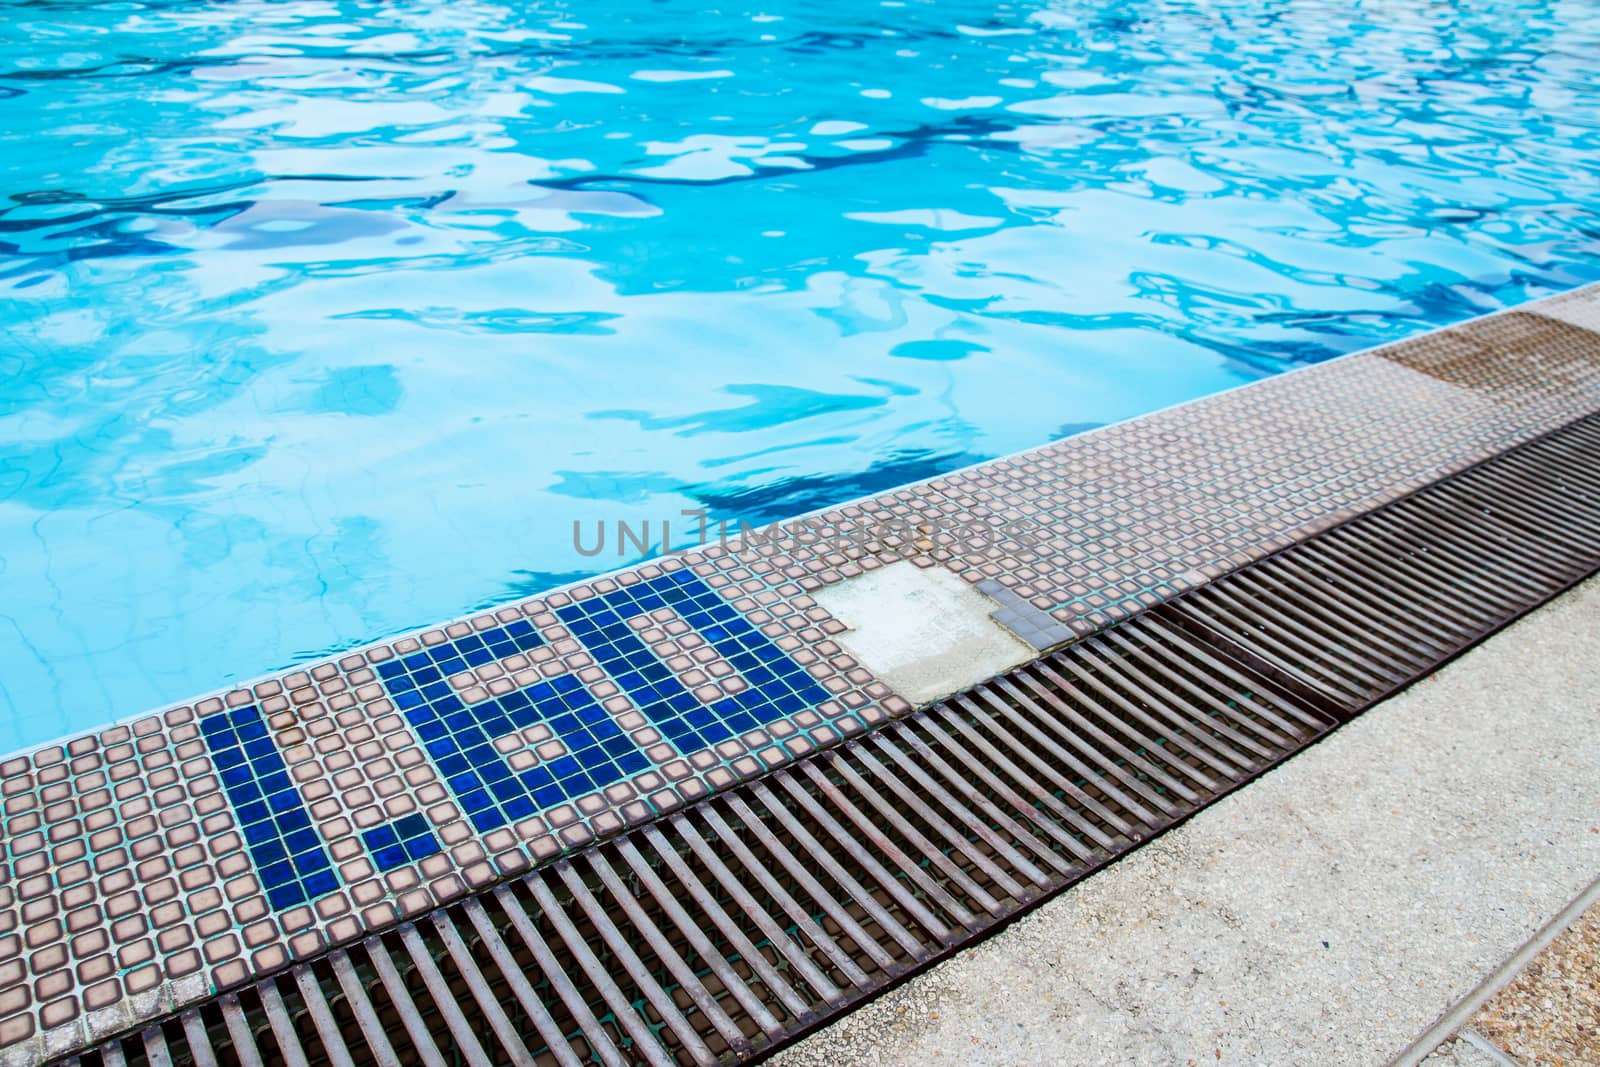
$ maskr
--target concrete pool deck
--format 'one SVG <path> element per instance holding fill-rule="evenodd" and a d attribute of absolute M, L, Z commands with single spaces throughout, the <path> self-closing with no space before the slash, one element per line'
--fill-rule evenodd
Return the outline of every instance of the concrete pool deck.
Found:
<path fill-rule="evenodd" d="M 851 1064 L 1386 1064 L 1600 876 L 1600 579 L 1591 579 L 1157 840 L 1084 881 L 999 934 L 934 968 L 769 1061 L 782 1067 Z M 1492 1063 L 1486 1053 L 1456 1042 L 1439 1053 L 1445 1063 Z"/>

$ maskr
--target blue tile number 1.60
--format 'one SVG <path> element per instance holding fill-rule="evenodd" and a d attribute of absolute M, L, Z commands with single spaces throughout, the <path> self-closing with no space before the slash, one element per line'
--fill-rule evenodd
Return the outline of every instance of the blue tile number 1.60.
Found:
<path fill-rule="evenodd" d="M 650 768 L 652 762 L 578 678 L 565 673 L 470 705 L 448 683 L 452 675 L 539 647 L 545 640 L 527 620 L 517 620 L 378 664 L 383 684 L 472 824 L 480 834 L 577 799 Z M 679 755 L 687 755 L 821 703 L 829 695 L 808 673 L 692 571 L 678 570 L 553 610 L 555 615 Z M 275 908 L 288 908 L 337 888 L 333 865 L 258 709 L 251 705 L 206 717 L 201 726 L 267 895 Z M 628 624 L 629 619 L 664 607 L 673 609 L 748 685 L 738 693 L 705 704 L 682 683 Z M 426 820 L 413 816 L 365 831 L 363 837 L 379 869 L 393 869 L 440 850 Z M 507 735 L 542 723 L 563 746 L 566 753 L 518 771 L 494 742 Z"/>

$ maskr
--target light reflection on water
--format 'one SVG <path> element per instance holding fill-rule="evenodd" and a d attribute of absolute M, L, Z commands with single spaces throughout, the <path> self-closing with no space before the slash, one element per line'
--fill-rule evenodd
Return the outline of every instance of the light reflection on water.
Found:
<path fill-rule="evenodd" d="M 0 751 L 620 563 L 574 552 L 571 523 L 670 517 L 687 507 L 755 521 L 783 517 L 1600 277 L 1600 9 L 1584 2 L 1192 3 L 780 3 L 746 9 L 625 0 L 612 3 L 0 2 L 0 628 Z"/>

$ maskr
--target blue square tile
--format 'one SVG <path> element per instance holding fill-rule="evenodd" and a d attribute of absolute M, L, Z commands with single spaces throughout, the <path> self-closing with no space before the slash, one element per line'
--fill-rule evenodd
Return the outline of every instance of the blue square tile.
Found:
<path fill-rule="evenodd" d="M 373 862 L 380 870 L 390 871 L 407 864 L 409 861 L 404 848 L 398 844 L 372 850 Z"/>
<path fill-rule="evenodd" d="M 401 838 L 410 838 L 431 832 L 431 825 L 423 814 L 414 812 L 399 819 L 393 824 L 395 833 Z"/>
<path fill-rule="evenodd" d="M 407 854 L 412 861 L 418 861 L 441 851 L 441 847 L 435 835 L 431 831 L 421 835 L 413 836 L 408 839 L 404 847 Z"/>
<path fill-rule="evenodd" d="M 253 801 L 245 803 L 234 802 L 235 811 L 246 833 L 247 838 L 252 827 L 269 824 L 271 813 L 264 801 Z M 265 832 L 270 836 L 276 833 L 269 827 Z"/>
<path fill-rule="evenodd" d="M 397 844 L 399 840 L 398 829 L 395 824 L 383 824 L 363 832 L 362 837 L 369 850 L 374 851 Z"/>
<path fill-rule="evenodd" d="M 259 867 L 259 873 L 262 881 L 269 886 L 279 886 L 295 881 L 296 877 L 293 865 L 287 860 L 264 864 Z"/>
<path fill-rule="evenodd" d="M 284 910 L 299 904 L 304 903 L 306 899 L 305 892 L 298 882 L 286 882 L 269 886 L 266 891 L 269 902 L 275 909 Z"/>
<path fill-rule="evenodd" d="M 338 881 L 331 871 L 324 869 L 310 874 L 304 878 L 302 884 L 308 896 L 313 899 L 320 897 L 332 892 L 338 888 Z"/>
<path fill-rule="evenodd" d="M 284 836 L 283 841 L 284 845 L 292 855 L 297 855 L 320 848 L 320 840 L 315 831 L 308 829 L 294 831 Z"/>

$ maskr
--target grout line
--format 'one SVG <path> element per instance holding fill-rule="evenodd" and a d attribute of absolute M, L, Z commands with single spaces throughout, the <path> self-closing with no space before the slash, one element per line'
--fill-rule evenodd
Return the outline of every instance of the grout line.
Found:
<path fill-rule="evenodd" d="M 1464 1027 L 1479 1008 L 1515 978 L 1523 968 L 1569 927 L 1591 906 L 1600 900 L 1600 878 L 1597 878 L 1498 967 L 1471 992 L 1446 1012 L 1390 1062 L 1389 1067 L 1413 1067 L 1456 1033 L 1476 1035 Z M 1520 1067 L 1512 1060 L 1506 1059 L 1514 1067 Z"/>
<path fill-rule="evenodd" d="M 1494 1062 L 1495 1067 L 1524 1067 L 1521 1063 L 1510 1056 L 1485 1037 L 1469 1027 L 1461 1030 L 1457 1035 L 1457 1039 L 1464 1041 L 1482 1053 Z"/>

